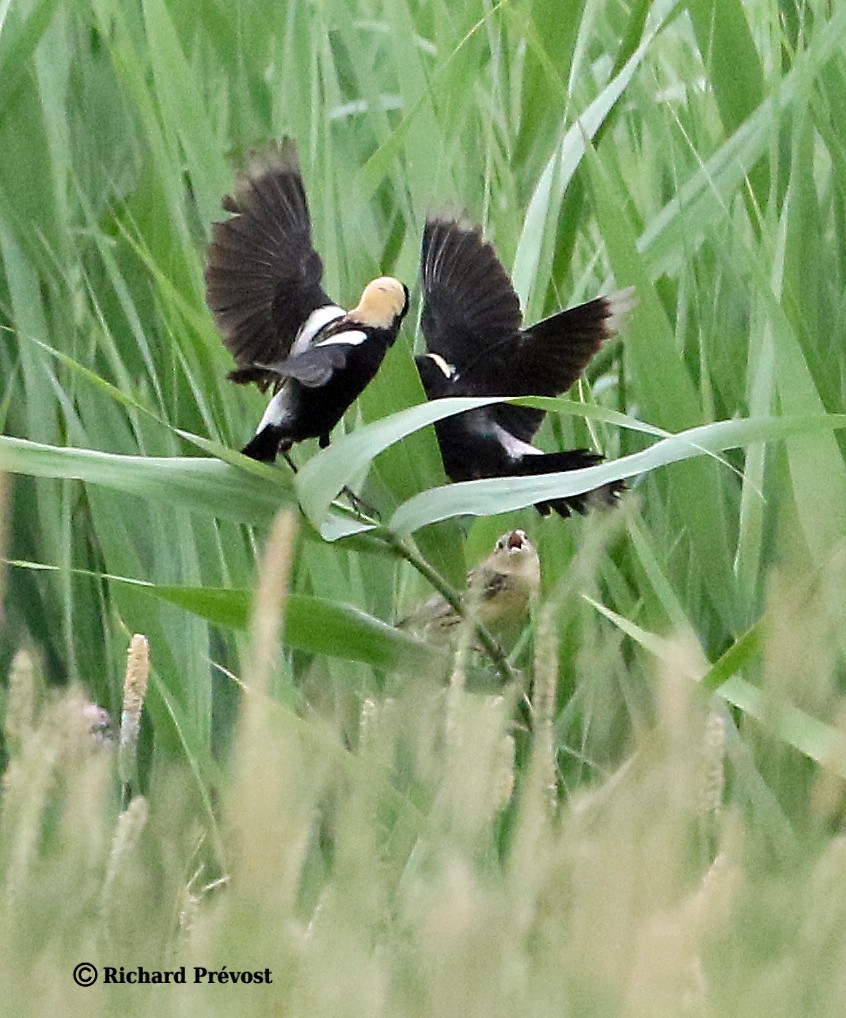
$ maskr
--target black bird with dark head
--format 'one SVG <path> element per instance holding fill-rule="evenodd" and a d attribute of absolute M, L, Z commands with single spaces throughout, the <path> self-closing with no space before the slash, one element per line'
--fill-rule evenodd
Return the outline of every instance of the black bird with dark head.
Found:
<path fill-rule="evenodd" d="M 456 396 L 557 396 L 569 390 L 603 343 L 617 332 L 627 311 L 633 306 L 633 289 L 619 291 L 557 313 L 524 330 L 519 300 L 508 275 L 490 244 L 484 241 L 480 228 L 457 220 L 428 219 L 425 227 L 421 256 L 423 299 L 422 326 L 427 352 L 415 359 L 428 400 Z M 494 405 L 446 418 L 435 425 L 445 472 L 453 482 L 491 477 L 535 475 L 584 468 L 601 462 L 602 456 L 584 449 L 545 453 L 531 443 L 545 417 L 543 410 L 507 405 Z M 575 511 L 583 514 L 593 503 L 613 504 L 624 485 L 614 482 L 581 494 L 538 503 L 536 507 L 544 516 L 553 510 L 565 518 Z"/>
<path fill-rule="evenodd" d="M 252 439 L 242 451 L 254 459 L 271 462 L 280 450 L 285 456 L 294 443 L 316 436 L 325 448 L 332 429 L 375 375 L 389 347 L 393 344 L 408 308 L 408 289 L 393 277 L 379 277 L 366 286 L 356 307 L 348 311 L 333 303 L 322 287 L 323 264 L 312 243 L 309 213 L 295 146 L 289 139 L 254 155 L 237 179 L 235 193 L 223 199 L 223 208 L 234 215 L 214 225 L 206 269 L 206 298 L 224 342 L 239 366 L 228 377 L 238 383 L 256 383 L 262 391 L 272 387 L 273 395 Z"/>

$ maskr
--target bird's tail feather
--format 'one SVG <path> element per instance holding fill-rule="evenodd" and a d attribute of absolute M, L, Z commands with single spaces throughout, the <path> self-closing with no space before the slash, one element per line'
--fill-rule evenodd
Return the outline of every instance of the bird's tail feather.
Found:
<path fill-rule="evenodd" d="M 574 512 L 584 514 L 595 506 L 614 506 L 619 495 L 625 488 L 625 482 L 618 480 L 579 494 L 537 503 L 535 507 L 544 516 L 553 511 L 566 518 Z M 556 472 L 576 470 L 596 465 L 602 462 L 602 456 L 584 449 L 570 450 L 523 457 L 517 473 L 524 476 L 547 474 Z"/>
<path fill-rule="evenodd" d="M 282 444 L 282 430 L 276 426 L 268 424 L 254 435 L 253 437 L 241 451 L 244 455 L 261 462 L 274 462 Z M 286 447 L 290 446 L 289 442 Z"/>

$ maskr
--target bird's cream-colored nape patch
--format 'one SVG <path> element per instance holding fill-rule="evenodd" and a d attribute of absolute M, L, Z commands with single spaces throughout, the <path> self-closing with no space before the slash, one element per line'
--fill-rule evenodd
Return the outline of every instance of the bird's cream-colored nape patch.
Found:
<path fill-rule="evenodd" d="M 393 277 L 386 276 L 375 279 L 365 287 L 358 305 L 349 311 L 347 317 L 350 321 L 374 328 L 389 329 L 398 317 L 404 316 L 408 308 L 408 293 L 404 285 Z"/>

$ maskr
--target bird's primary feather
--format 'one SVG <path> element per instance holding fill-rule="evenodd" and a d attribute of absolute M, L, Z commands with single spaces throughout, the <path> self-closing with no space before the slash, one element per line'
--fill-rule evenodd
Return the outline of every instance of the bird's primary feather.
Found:
<path fill-rule="evenodd" d="M 332 303 L 321 286 L 323 264 L 313 245 L 308 207 L 294 144 L 288 139 L 252 156 L 247 167 L 238 174 L 234 195 L 224 197 L 223 207 L 234 215 L 224 221 L 215 223 L 207 257 L 206 297 L 225 343 L 240 368 L 283 359 L 288 354 L 300 328 L 314 310 Z M 234 381 L 254 381 L 266 388 L 266 378 L 235 375 Z"/>
<path fill-rule="evenodd" d="M 509 278 L 490 245 L 483 241 L 480 228 L 465 226 L 457 221 L 428 220 L 425 226 L 421 254 L 421 270 L 424 298 L 422 325 L 428 351 L 440 356 L 460 373 L 472 363 L 477 362 L 480 354 L 515 336 L 521 325 L 520 303 Z"/>

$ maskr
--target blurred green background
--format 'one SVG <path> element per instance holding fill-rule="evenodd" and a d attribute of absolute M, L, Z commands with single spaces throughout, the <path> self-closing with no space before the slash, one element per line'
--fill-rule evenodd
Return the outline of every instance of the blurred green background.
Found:
<path fill-rule="evenodd" d="M 532 819 L 510 806 L 483 808 L 468 853 L 436 873 L 443 910 L 466 877 L 486 900 L 481 927 L 500 916 L 502 944 L 485 943 L 442 984 L 403 954 L 403 930 L 387 937 L 397 969 L 376 997 L 349 1013 L 447 1013 L 461 985 L 470 1002 L 464 1010 L 548 1013 L 686 1014 L 678 1000 L 696 999 L 692 1013 L 830 1013 L 841 977 L 821 975 L 815 997 L 803 979 L 803 954 L 792 955 L 770 1000 L 758 982 L 799 925 L 806 895 L 823 906 L 840 828 L 839 782 L 846 772 L 842 723 L 846 466 L 840 415 L 846 386 L 846 9 L 823 0 L 689 0 L 689 2 L 20 0 L 0 7 L 0 470 L 8 471 L 1 671 L 26 647 L 46 686 L 73 685 L 120 718 L 125 652 L 132 633 L 145 633 L 153 665 L 141 739 L 142 785 L 183 833 L 195 822 L 208 881 L 234 870 L 220 816 L 233 779 L 235 727 L 252 647 L 247 628 L 257 555 L 277 508 L 296 505 L 290 473 L 227 461 L 252 433 L 264 400 L 224 379 L 231 365 L 202 297 L 204 248 L 236 168 L 250 148 L 287 135 L 297 139 L 327 292 L 351 306 L 366 280 L 384 271 L 412 287 L 412 310 L 378 377 L 347 416 L 347 431 L 413 405 L 423 398 L 412 363 L 417 336 L 419 242 L 427 211 L 457 206 L 482 225 L 512 274 L 528 321 L 613 288 L 635 284 L 640 305 L 570 397 L 585 404 L 549 414 L 541 445 L 589 444 L 614 461 L 657 441 L 642 426 L 690 437 L 658 446 L 614 518 L 542 521 L 530 508 L 498 515 L 495 493 L 484 514 L 461 516 L 460 491 L 447 493 L 448 517 L 412 535 L 421 554 L 456 587 L 505 529 L 523 526 L 539 547 L 542 563 L 544 636 L 531 627 L 516 663 L 532 679 L 532 641 L 557 700 L 543 743 L 560 795 L 538 846 L 575 821 L 567 803 L 602 788 L 619 767 L 643 767 L 644 739 L 658 738 L 662 765 L 639 775 L 619 837 L 628 855 L 613 863 L 614 809 L 593 830 L 568 831 L 584 853 L 599 845 L 591 880 L 571 900 L 566 933 L 535 911 L 516 935 L 527 951 L 518 992 L 488 999 L 489 970 L 519 927 L 520 908 L 511 914 L 516 859 L 531 858 Z M 393 875 L 373 871 L 370 905 L 382 918 L 347 938 L 358 902 L 333 934 L 348 965 L 362 974 L 390 910 L 387 888 L 397 872 L 412 872 L 430 891 L 431 860 L 411 847 L 430 825 L 431 844 L 451 846 L 454 818 L 441 824 L 442 791 L 470 764 L 422 749 L 428 717 L 434 731 L 441 694 L 427 686 L 425 706 L 414 699 L 427 663 L 388 625 L 432 590 L 373 533 L 330 542 L 303 519 L 294 551 L 287 633 L 271 698 L 309 749 L 297 754 L 275 729 L 259 734 L 267 759 L 287 768 L 304 818 L 359 792 L 373 810 L 397 804 L 390 823 L 369 814 L 349 844 L 371 837 L 373 856 Z M 737 906 L 721 944 L 695 950 L 697 971 L 721 973 L 639 997 L 639 953 L 662 955 L 645 873 L 657 860 L 680 876 L 667 893 L 676 904 L 723 841 L 738 846 L 736 879 L 758 889 L 777 885 L 761 911 L 790 917 L 741 962 L 731 946 L 767 924 L 753 905 Z M 702 679 L 721 705 L 732 835 L 720 826 L 695 837 L 696 850 L 673 827 L 658 852 L 642 817 L 676 802 L 666 785 L 705 731 L 707 697 L 696 697 L 692 720 L 661 693 L 668 675 L 683 676 L 684 699 Z M 362 457 L 373 460 L 365 493 L 389 522 L 393 511 L 419 492 L 445 483 L 430 428 L 382 451 L 365 431 Z M 365 865 L 368 853 L 343 855 L 345 810 L 302 847 L 303 885 L 278 907 L 305 915 L 342 874 L 342 886 Z M 550 944 L 571 962 L 571 975 L 592 956 L 595 945 L 573 917 L 604 915 L 596 897 L 613 873 L 625 874 L 620 929 L 632 938 L 620 965 L 558 985 Z M 99 849 L 73 857 L 53 871 L 55 882 L 20 884 L 43 911 L 43 930 L 63 880 L 102 864 L 118 802 L 104 790 L 88 821 L 103 824 Z M 155 858 L 169 878 L 142 936 L 157 939 L 171 886 L 187 887 L 197 839 L 176 838 Z M 37 858 L 42 803 L 6 819 L 4 860 Z M 481 739 L 477 768 L 510 724 L 507 713 L 469 701 L 466 739 Z M 400 698 L 368 751 L 358 718 L 364 705 Z M 520 740 L 513 778 L 537 788 L 538 738 Z M 831 899 L 825 949 L 842 962 L 844 907 Z M 30 965 L 39 951 L 26 945 L 13 917 L 5 928 Z M 328 739 L 338 771 L 332 794 L 319 746 Z M 295 994 L 299 1013 L 342 1013 Z M 250 827 L 277 809 L 273 782 Z M 87 909 L 66 928 L 95 938 Z M 417 760 L 413 781 L 386 758 Z M 403 920 L 419 934 L 428 905 Z M 780 886 L 769 865 L 796 864 Z M 385 765 L 376 785 L 367 751 Z M 317 452 L 309 444 L 295 454 L 302 464 Z"/>

